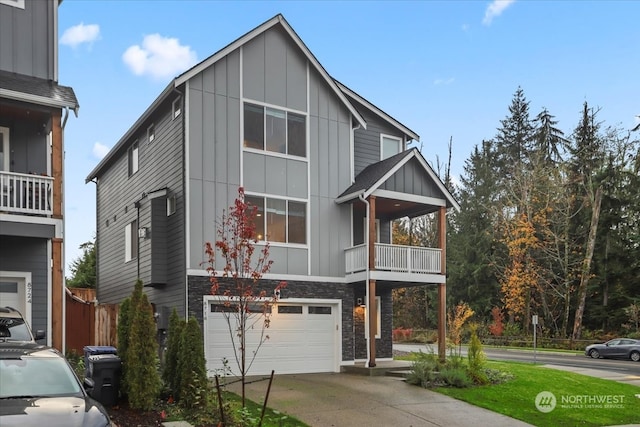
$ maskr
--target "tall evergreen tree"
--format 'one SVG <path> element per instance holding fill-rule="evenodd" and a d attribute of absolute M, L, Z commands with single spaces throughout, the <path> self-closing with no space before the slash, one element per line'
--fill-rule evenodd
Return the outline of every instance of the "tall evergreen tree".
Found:
<path fill-rule="evenodd" d="M 84 243 L 79 246 L 82 251 L 82 256 L 74 260 L 71 265 L 70 268 L 72 275 L 71 277 L 66 279 L 66 286 L 70 288 L 96 288 L 96 254 L 95 239 Z"/>

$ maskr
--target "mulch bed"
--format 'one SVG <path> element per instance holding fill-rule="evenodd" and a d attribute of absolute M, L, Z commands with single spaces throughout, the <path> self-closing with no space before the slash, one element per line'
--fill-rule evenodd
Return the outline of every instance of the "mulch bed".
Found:
<path fill-rule="evenodd" d="M 162 419 L 161 414 L 155 411 L 142 411 L 130 408 L 126 404 L 106 408 L 115 427 L 153 427 L 162 426 L 163 419 Z"/>

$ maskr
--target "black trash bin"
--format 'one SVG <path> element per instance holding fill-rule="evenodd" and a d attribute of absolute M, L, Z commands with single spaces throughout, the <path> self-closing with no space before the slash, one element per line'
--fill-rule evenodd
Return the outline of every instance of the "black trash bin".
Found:
<path fill-rule="evenodd" d="M 89 372 L 89 356 L 93 355 L 110 354 L 117 354 L 117 349 L 112 346 L 83 346 L 84 354 L 85 377 L 87 377 Z"/>
<path fill-rule="evenodd" d="M 88 356 L 87 374 L 86 378 L 90 379 L 93 384 L 93 386 L 89 393 L 92 397 L 101 403 L 106 406 L 113 406 L 117 404 L 119 396 L 119 389 L 122 363 L 120 358 L 114 354 L 98 354 Z"/>

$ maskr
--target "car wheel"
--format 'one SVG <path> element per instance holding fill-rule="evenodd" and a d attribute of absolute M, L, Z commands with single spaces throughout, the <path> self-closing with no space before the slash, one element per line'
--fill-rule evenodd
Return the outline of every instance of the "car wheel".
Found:
<path fill-rule="evenodd" d="M 600 358 L 600 354 L 599 353 L 596 349 L 591 349 L 589 353 L 590 357 L 596 359 Z"/>
<path fill-rule="evenodd" d="M 640 352 L 636 351 L 633 351 L 630 355 L 630 359 L 635 362 L 636 362 L 640 361 Z"/>

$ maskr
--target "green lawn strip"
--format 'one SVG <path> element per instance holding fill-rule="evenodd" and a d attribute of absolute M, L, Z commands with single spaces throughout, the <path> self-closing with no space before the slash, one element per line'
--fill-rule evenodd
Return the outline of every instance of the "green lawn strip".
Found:
<path fill-rule="evenodd" d="M 487 362 L 489 368 L 511 373 L 515 378 L 502 384 L 461 389 L 453 388 L 436 388 L 438 392 L 537 426 L 602 426 L 640 423 L 640 398 L 636 397 L 640 392 L 640 388 L 635 386 L 535 365 L 512 362 Z M 535 405 L 536 396 L 545 390 L 555 395 L 557 403 L 555 409 L 547 413 L 540 412 Z M 607 407 L 607 403 L 587 403 L 585 399 L 617 399 L 618 404 L 613 407 Z"/>
<path fill-rule="evenodd" d="M 267 407 L 262 424 L 263 427 L 308 427 L 308 425 L 297 419 L 291 416 L 272 409 Z M 246 409 L 245 414 L 249 419 L 249 425 L 258 425 L 257 421 L 259 418 L 262 411 L 262 404 L 254 402 L 248 399 L 245 399 Z M 241 398 L 240 396 L 230 392 L 225 392 L 224 398 L 226 402 L 231 403 L 231 409 L 234 413 L 234 417 L 238 418 L 238 411 L 241 411 Z"/>

